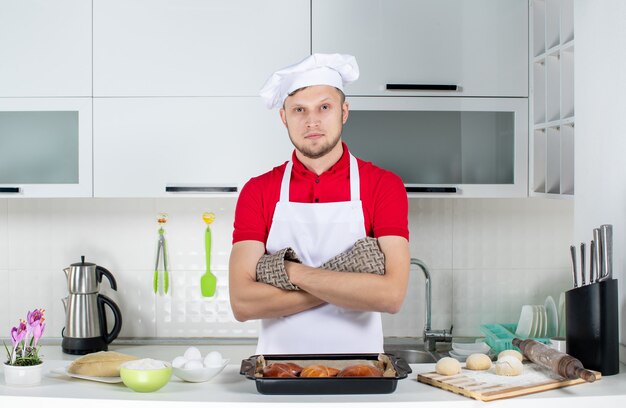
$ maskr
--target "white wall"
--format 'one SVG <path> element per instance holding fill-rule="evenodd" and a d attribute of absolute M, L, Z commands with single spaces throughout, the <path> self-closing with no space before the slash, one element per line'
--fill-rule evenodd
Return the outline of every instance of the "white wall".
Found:
<path fill-rule="evenodd" d="M 619 279 L 621 360 L 625 361 L 624 345 L 626 334 L 624 319 L 626 315 L 626 271 L 626 257 L 625 253 L 626 243 L 626 123 L 624 119 L 626 112 L 626 37 L 626 3 L 622 0 L 606 0 L 602 1 L 576 0 L 574 5 L 575 19 L 575 75 L 576 115 L 575 170 L 576 199 L 574 212 L 576 241 L 589 241 L 592 237 L 592 229 L 602 224 L 613 224 L 614 244 L 614 277 Z"/>
<path fill-rule="evenodd" d="M 256 322 L 238 323 L 232 317 L 228 301 L 227 268 L 231 242 L 235 199 L 172 198 L 168 199 L 0 199 L 0 337 L 8 336 L 9 331 L 27 311 L 39 307 L 46 308 L 48 337 L 59 337 L 65 321 L 61 299 L 68 293 L 62 269 L 86 255 L 86 259 L 108 268 L 116 277 L 119 291 L 102 290 L 120 304 L 124 319 L 121 337 L 255 337 L 258 327 Z M 427 199 L 410 199 L 411 255 L 426 262 L 431 270 L 433 285 L 433 328 L 448 328 L 453 324 L 456 335 L 480 335 L 480 323 L 516 322 L 522 303 L 542 304 L 548 294 L 556 298 L 560 292 L 570 288 L 568 249 L 573 233 L 573 203 L 568 201 L 537 199 Z M 384 318 L 385 334 L 389 336 L 420 336 L 424 325 L 424 280 L 420 269 L 412 271 L 408 295 L 401 312 Z M 169 213 L 169 220 L 165 227 L 169 250 L 172 290 L 169 296 L 155 296 L 151 290 L 158 228 L 156 217 L 159 212 Z M 204 270 L 204 223 L 200 217 L 204 211 L 214 211 L 217 217 L 212 226 L 213 237 L 212 268 L 219 278 L 216 298 L 201 298 L 198 281 Z"/>

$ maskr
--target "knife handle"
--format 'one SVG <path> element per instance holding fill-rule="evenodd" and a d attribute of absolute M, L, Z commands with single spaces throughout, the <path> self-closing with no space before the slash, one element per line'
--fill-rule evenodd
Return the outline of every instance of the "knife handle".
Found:
<path fill-rule="evenodd" d="M 570 246 L 570 251 L 572 263 L 573 280 L 574 288 L 577 288 L 578 286 L 577 274 L 576 247 L 573 245 Z"/>
<path fill-rule="evenodd" d="M 589 273 L 589 283 L 591 284 L 595 282 L 594 270 L 595 268 L 595 241 L 591 239 L 590 246 L 590 252 Z"/>
<path fill-rule="evenodd" d="M 586 260 L 586 247 L 585 243 L 581 243 L 580 246 L 581 266 L 581 286 L 585 286 L 585 280 Z"/>
<path fill-rule="evenodd" d="M 612 278 L 612 225 L 606 224 L 600 227 L 602 242 L 603 242 L 602 251 L 602 263 L 603 273 L 601 276 L 602 280 Z"/>
<path fill-rule="evenodd" d="M 595 258 L 595 268 L 596 272 L 595 281 L 599 281 L 599 280 L 602 275 L 602 243 L 601 236 L 599 227 L 593 230 L 593 234 L 595 245 L 593 249 Z"/>

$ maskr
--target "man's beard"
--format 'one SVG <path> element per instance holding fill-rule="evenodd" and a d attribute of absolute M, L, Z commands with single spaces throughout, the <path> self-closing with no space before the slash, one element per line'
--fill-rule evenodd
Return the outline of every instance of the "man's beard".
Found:
<path fill-rule="evenodd" d="M 341 130 L 333 140 L 329 140 L 325 143 L 312 147 L 304 146 L 304 143 L 300 146 L 295 142 L 290 132 L 288 131 L 290 139 L 295 148 L 300 152 L 306 157 L 312 159 L 316 159 L 324 156 L 334 149 L 340 140 Z"/>

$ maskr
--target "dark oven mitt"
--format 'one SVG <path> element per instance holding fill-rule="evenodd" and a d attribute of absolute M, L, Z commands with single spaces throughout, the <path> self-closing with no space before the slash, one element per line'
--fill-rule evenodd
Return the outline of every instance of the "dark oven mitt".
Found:
<path fill-rule="evenodd" d="M 301 263 L 294 250 L 288 247 L 276 252 L 273 254 L 264 254 L 259 260 L 256 267 L 256 281 L 269 284 L 278 288 L 288 290 L 300 290 L 297 286 L 292 284 L 289 280 L 285 267 L 285 261 L 289 261 Z"/>
<path fill-rule="evenodd" d="M 334 257 L 319 267 L 325 269 L 342 272 L 352 272 L 371 273 L 381 275 L 385 275 L 385 257 L 378 244 L 377 239 L 370 237 L 366 237 L 356 241 L 352 248 Z"/>

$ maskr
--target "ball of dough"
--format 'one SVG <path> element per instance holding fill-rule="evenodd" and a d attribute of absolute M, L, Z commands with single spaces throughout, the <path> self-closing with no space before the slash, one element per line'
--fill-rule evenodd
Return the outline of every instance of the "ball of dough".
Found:
<path fill-rule="evenodd" d="M 487 370 L 491 368 L 492 364 L 491 359 L 486 354 L 480 353 L 474 353 L 467 357 L 466 362 L 466 368 L 472 370 Z"/>
<path fill-rule="evenodd" d="M 512 356 L 518 359 L 520 362 L 523 361 L 524 357 L 521 353 L 515 350 L 504 350 L 498 354 L 498 360 L 503 357 L 506 356 Z"/>
<path fill-rule="evenodd" d="M 508 376 L 515 376 L 519 375 L 523 373 L 523 365 L 520 360 L 513 356 L 506 356 L 506 355 L 500 358 L 499 358 L 495 365 L 495 370 L 497 375 Z"/>
<path fill-rule="evenodd" d="M 461 372 L 461 366 L 459 361 L 453 358 L 449 357 L 444 357 L 439 360 L 436 364 L 435 370 L 439 374 L 448 376 L 457 374 Z"/>

